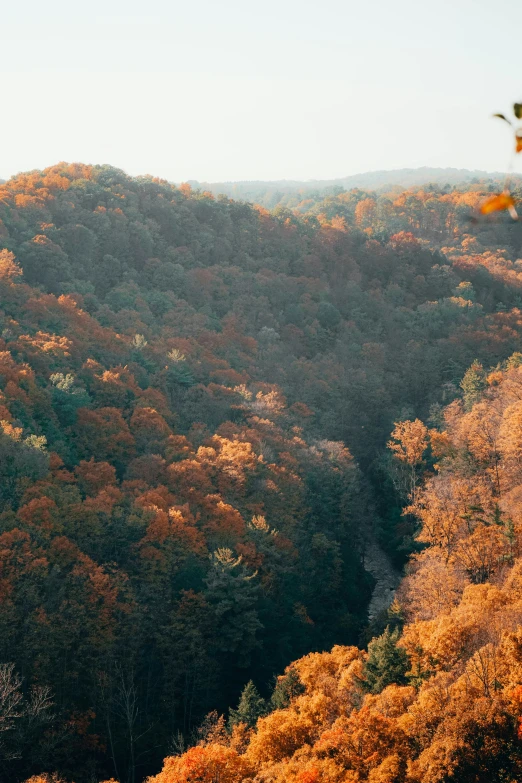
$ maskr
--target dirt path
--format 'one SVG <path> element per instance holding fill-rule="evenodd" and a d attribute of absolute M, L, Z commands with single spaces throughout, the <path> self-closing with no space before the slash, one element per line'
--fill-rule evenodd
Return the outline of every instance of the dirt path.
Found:
<path fill-rule="evenodd" d="M 376 580 L 376 584 L 368 608 L 368 616 L 370 621 L 374 619 L 379 613 L 387 609 L 393 601 L 396 589 L 400 581 L 401 577 L 384 551 L 375 543 L 369 543 L 366 549 L 364 565 L 367 571 L 371 573 Z"/>

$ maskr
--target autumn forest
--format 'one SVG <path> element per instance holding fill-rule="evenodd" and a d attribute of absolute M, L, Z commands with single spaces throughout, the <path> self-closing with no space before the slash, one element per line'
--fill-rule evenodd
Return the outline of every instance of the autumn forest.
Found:
<path fill-rule="evenodd" d="M 372 190 L 339 187 L 266 196 L 264 206 L 152 177 L 131 177 L 115 167 L 63 163 L 17 176 L 0 185 L 0 781 L 7 783 L 518 783 L 522 780 L 522 223 L 510 214 L 522 198 L 521 183 L 499 203 L 499 182 L 483 178 Z"/>

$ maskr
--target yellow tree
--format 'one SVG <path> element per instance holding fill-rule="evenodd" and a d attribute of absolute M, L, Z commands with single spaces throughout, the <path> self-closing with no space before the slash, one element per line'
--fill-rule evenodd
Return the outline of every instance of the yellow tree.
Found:
<path fill-rule="evenodd" d="M 424 454 L 429 444 L 428 429 L 419 419 L 396 422 L 388 446 L 399 463 L 405 469 L 399 469 L 395 475 L 395 483 L 401 495 L 408 498 L 414 503 L 416 499 L 416 491 L 420 478 L 420 472 L 424 464 Z"/>

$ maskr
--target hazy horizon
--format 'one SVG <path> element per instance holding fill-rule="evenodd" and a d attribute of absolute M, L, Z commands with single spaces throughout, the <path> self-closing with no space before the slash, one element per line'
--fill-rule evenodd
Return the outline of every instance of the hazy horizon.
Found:
<path fill-rule="evenodd" d="M 339 181 L 356 177 L 361 176 L 409 171 L 421 171 L 425 169 L 441 171 L 465 171 L 471 173 L 475 173 L 491 175 L 506 175 L 508 172 L 500 170 L 496 171 L 480 169 L 470 169 L 458 167 L 444 166 L 430 167 L 432 166 L 418 166 L 416 167 L 398 167 L 387 169 L 377 169 L 362 171 L 356 171 L 346 174 L 329 178 L 292 179 L 288 178 L 240 180 L 220 180 L 222 181 L 197 180 L 194 178 L 189 178 L 185 181 L 195 181 L 203 183 L 216 184 L 249 183 L 249 182 L 262 183 L 295 183 L 310 184 L 324 182 Z"/>
<path fill-rule="evenodd" d="M 508 111 L 512 101 L 521 99 L 522 81 L 517 73 L 518 30 L 522 24 L 522 6 L 514 0 L 463 0 L 458 4 L 441 0 L 436 12 L 411 0 L 400 0 L 392 6 L 383 0 L 366 7 L 352 1 L 326 0 L 319 9 L 311 0 L 267 0 L 262 9 L 234 0 L 219 5 L 203 0 L 197 7 L 151 0 L 145 9 L 135 0 L 92 1 L 88 9 L 54 0 L 44 7 L 31 0 L 26 5 L 4 9 L 3 64 L 0 69 L 9 116 L 3 127 L 0 177 L 51 165 L 63 160 L 113 164 L 133 175 L 148 173 L 174 181 L 330 180 L 364 172 L 428 166 L 501 171 L 507 169 L 511 147 L 508 128 L 490 116 L 494 111 Z"/>
<path fill-rule="evenodd" d="M 400 167 L 389 169 L 379 169 L 353 172 L 349 174 L 327 178 L 293 179 L 288 178 L 268 179 L 252 179 L 234 180 L 228 179 L 211 181 L 190 177 L 176 181 L 168 180 L 174 185 L 189 182 L 205 185 L 264 184 L 271 185 L 275 184 L 304 185 L 326 184 L 351 179 L 379 174 L 392 174 L 402 172 L 420 172 L 424 170 L 446 172 L 464 172 L 475 175 L 505 176 L 510 172 L 500 170 L 496 171 L 477 169 L 470 169 L 455 167 L 441 167 L 419 166 L 414 168 Z M 114 165 L 108 161 L 100 163 L 81 161 L 57 161 L 48 165 L 51 166 L 61 163 L 80 163 L 90 165 Z M 146 172 L 131 173 L 122 167 L 118 167 L 130 176 L 147 176 L 151 175 L 161 177 L 161 173 Z M 31 171 L 31 169 L 26 169 L 5 176 L 0 171 L 0 180 L 5 181 L 21 173 Z M 47 166 L 43 166 L 33 170 L 43 170 Z M 515 172 L 513 176 L 520 177 L 522 174 Z"/>

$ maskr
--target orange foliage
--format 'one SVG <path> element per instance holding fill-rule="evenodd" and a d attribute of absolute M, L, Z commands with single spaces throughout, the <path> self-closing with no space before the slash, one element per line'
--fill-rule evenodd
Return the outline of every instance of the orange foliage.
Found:
<path fill-rule="evenodd" d="M 165 759 L 164 769 L 157 775 L 147 779 L 147 783 L 217 783 L 240 783 L 253 773 L 248 761 L 238 754 L 234 749 L 216 744 L 192 747 L 182 757 L 172 757 Z"/>
<path fill-rule="evenodd" d="M 127 459 L 134 451 L 135 442 L 119 409 L 112 407 L 107 407 L 94 410 L 83 408 L 78 411 L 78 419 L 79 445 L 82 451 L 88 455 L 95 455 L 108 460 Z"/>
<path fill-rule="evenodd" d="M 96 462 L 92 456 L 89 461 L 82 460 L 75 468 L 75 474 L 82 490 L 89 495 L 94 495 L 106 487 L 116 483 L 116 473 L 114 467 L 107 462 Z"/>
<path fill-rule="evenodd" d="M 170 434 L 170 429 L 165 420 L 154 408 L 148 407 L 136 407 L 131 417 L 129 424 L 130 430 L 135 440 L 138 450 L 162 450 L 163 445 Z"/>

